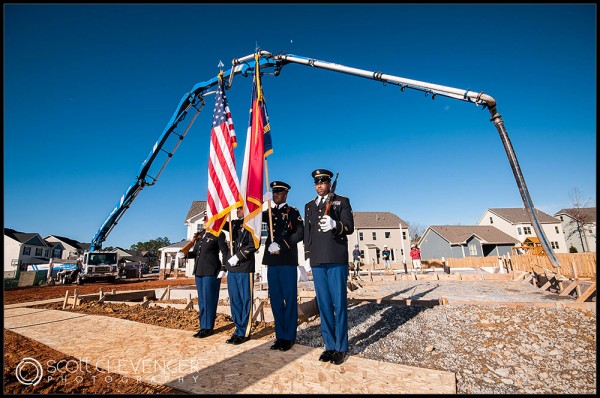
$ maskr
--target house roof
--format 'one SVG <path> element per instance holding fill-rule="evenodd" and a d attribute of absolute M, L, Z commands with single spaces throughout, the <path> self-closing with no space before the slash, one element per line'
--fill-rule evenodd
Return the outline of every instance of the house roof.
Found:
<path fill-rule="evenodd" d="M 34 242 L 30 243 L 39 246 L 49 246 L 41 237 L 38 233 L 25 233 L 21 232 L 8 228 L 4 228 L 4 234 L 17 241 L 20 243 L 28 243 L 33 240 L 38 239 L 40 243 Z"/>
<path fill-rule="evenodd" d="M 353 212 L 354 220 L 354 228 L 398 228 L 401 223 L 403 228 L 408 228 L 408 224 L 394 214 L 389 212 Z"/>
<path fill-rule="evenodd" d="M 49 235 L 44 238 L 47 241 L 52 237 L 56 239 L 61 242 L 65 243 L 73 247 L 78 249 L 85 250 L 91 245 L 89 244 L 82 243 L 76 240 L 56 235 Z"/>
<path fill-rule="evenodd" d="M 596 220 L 596 208 L 594 207 L 589 208 L 568 208 L 562 209 L 555 213 L 555 217 L 556 216 L 563 214 L 567 215 L 573 218 L 585 219 L 590 220 Z"/>
<path fill-rule="evenodd" d="M 182 241 L 171 244 L 167 246 L 163 247 L 159 249 L 161 251 L 165 249 L 169 249 L 180 248 L 184 246 L 191 241 L 189 240 L 182 240 Z"/>
<path fill-rule="evenodd" d="M 520 243 L 518 240 L 492 226 L 430 226 L 429 228 L 451 244 L 463 244 L 473 236 L 478 237 L 482 242 L 490 244 L 516 244 Z"/>
<path fill-rule="evenodd" d="M 191 206 L 188 212 L 185 220 L 186 222 L 192 218 L 196 216 L 198 216 L 202 214 L 202 212 L 206 211 L 206 206 L 207 202 L 205 201 L 193 201 Z"/>
<path fill-rule="evenodd" d="M 513 224 L 531 223 L 529 216 L 525 208 L 490 208 L 489 211 L 510 222 Z M 559 223 L 561 221 L 552 216 L 536 209 L 533 210 L 539 223 Z"/>

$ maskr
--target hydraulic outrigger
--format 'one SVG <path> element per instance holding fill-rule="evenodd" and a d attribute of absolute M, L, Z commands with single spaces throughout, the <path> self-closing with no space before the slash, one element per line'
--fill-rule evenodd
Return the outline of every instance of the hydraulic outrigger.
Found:
<path fill-rule="evenodd" d="M 434 99 L 437 95 L 476 104 L 488 109 L 491 115 L 490 121 L 495 125 L 503 144 L 528 216 L 545 253 L 554 267 L 560 267 L 560 263 L 548 242 L 534 211 L 534 206 L 529 193 L 515 153 L 505 128 L 501 115 L 497 112 L 495 99 L 487 94 L 409 79 L 378 72 L 369 71 L 290 54 L 275 54 L 265 51 L 258 51 L 259 57 L 256 62 L 255 53 L 232 60 L 232 68 L 223 73 L 223 79 L 228 81 L 226 89 L 231 88 L 234 76 L 240 74 L 245 77 L 252 75 L 257 61 L 261 70 L 272 70 L 271 74 L 277 76 L 285 65 L 292 63 L 343 73 L 399 86 L 401 90 L 410 89 L 424 92 Z M 99 249 L 106 238 L 140 192 L 145 186 L 154 185 L 193 123 L 204 105 L 204 96 L 213 94 L 208 90 L 218 84 L 218 76 L 210 80 L 195 85 L 191 91 L 184 96 L 168 124 L 139 170 L 137 177 L 122 196 L 116 206 L 101 226 L 92 241 L 90 250 Z M 160 152 L 166 153 L 167 157 L 155 177 L 149 176 L 148 171 Z M 179 123 L 184 120 L 191 108 L 197 111 L 183 133 L 174 132 Z M 169 138 L 177 135 L 177 142 L 170 151 L 165 151 L 163 147 Z"/>

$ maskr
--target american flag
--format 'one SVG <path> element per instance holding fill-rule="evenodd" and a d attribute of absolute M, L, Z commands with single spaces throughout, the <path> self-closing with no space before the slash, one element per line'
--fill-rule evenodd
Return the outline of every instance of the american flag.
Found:
<path fill-rule="evenodd" d="M 272 153 L 272 142 L 270 132 L 270 126 L 265 101 L 260 82 L 260 75 L 258 57 L 256 57 L 255 74 L 252 95 L 252 101 L 249 126 L 247 132 L 247 137 L 242 175 L 241 194 L 244 201 L 244 228 L 250 232 L 254 241 L 255 247 L 259 248 L 262 225 L 262 205 L 265 158 Z"/>
<path fill-rule="evenodd" d="M 220 75 L 216 95 L 211 134 L 208 173 L 207 216 L 207 223 L 206 230 L 217 236 L 221 231 L 228 214 L 235 208 L 242 204 L 239 188 L 239 183 L 237 175 L 233 148 L 237 146 L 237 142 L 234 127 L 223 86 L 223 81 Z"/>

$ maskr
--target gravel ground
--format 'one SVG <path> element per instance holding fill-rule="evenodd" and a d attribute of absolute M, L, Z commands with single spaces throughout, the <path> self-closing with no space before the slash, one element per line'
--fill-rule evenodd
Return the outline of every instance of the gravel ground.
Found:
<path fill-rule="evenodd" d="M 447 305 L 430 308 L 367 303 L 362 303 L 348 307 L 350 354 L 372 359 L 425 368 L 455 372 L 457 379 L 457 394 L 596 394 L 596 315 L 592 312 L 568 308 L 556 309 L 529 307 L 515 309 L 499 306 Z M 297 343 L 324 349 L 318 318 L 299 327 Z"/>

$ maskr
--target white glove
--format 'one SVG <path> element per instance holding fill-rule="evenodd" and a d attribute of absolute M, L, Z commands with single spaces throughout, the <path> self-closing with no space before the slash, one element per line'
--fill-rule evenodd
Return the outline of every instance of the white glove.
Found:
<path fill-rule="evenodd" d="M 310 270 L 310 258 L 307 258 L 305 262 L 305 266 L 304 264 L 305 269 Z"/>
<path fill-rule="evenodd" d="M 185 258 L 185 254 L 183 252 L 179 251 L 176 255 L 177 258 L 181 259 Z"/>
<path fill-rule="evenodd" d="M 271 200 L 272 202 L 273 196 L 272 192 L 268 191 L 264 193 L 263 198 L 263 202 L 264 202 Z"/>
<path fill-rule="evenodd" d="M 280 247 L 278 243 L 273 242 L 269 245 L 268 250 L 271 254 L 279 253 L 278 252 L 280 251 Z"/>
<path fill-rule="evenodd" d="M 220 279 L 224 276 L 226 275 L 227 271 L 220 271 L 218 275 L 217 276 L 218 279 Z"/>
<path fill-rule="evenodd" d="M 233 255 L 228 261 L 228 264 L 233 267 L 237 265 L 239 261 L 239 257 L 238 259 L 237 255 Z"/>
<path fill-rule="evenodd" d="M 330 216 L 326 215 L 321 218 L 321 219 L 319 223 L 320 225 L 321 231 L 326 232 L 331 230 L 334 229 L 335 225 L 336 225 L 334 220 L 332 220 Z"/>

